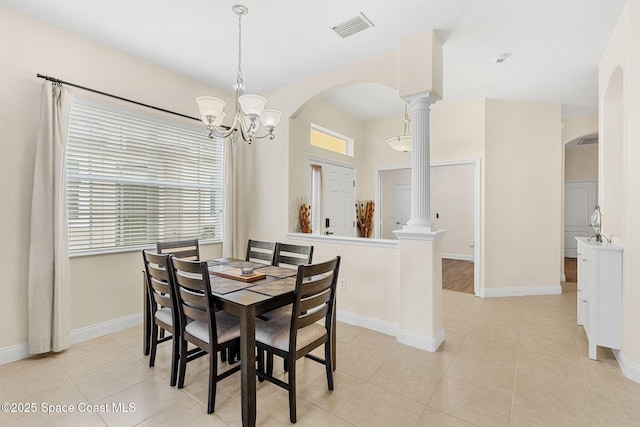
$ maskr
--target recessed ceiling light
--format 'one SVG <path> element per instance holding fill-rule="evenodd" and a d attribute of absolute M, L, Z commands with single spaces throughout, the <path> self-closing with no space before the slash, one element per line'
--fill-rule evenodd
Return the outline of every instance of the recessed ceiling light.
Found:
<path fill-rule="evenodd" d="M 503 53 L 498 55 L 493 58 L 493 62 L 497 64 L 500 64 L 506 61 L 506 59 L 510 57 L 512 55 L 509 53 Z"/>

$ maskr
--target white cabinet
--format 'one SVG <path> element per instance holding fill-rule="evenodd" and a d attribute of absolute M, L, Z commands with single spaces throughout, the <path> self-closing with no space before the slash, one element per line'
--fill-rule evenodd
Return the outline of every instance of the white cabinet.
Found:
<path fill-rule="evenodd" d="M 589 358 L 596 360 L 596 346 L 602 346 L 620 350 L 621 345 L 622 325 L 622 258 L 623 248 L 612 244 L 602 243 L 582 237 L 576 237 L 578 258 L 577 263 L 578 284 L 577 295 L 577 321 L 579 325 L 583 325 L 589 342 Z"/>

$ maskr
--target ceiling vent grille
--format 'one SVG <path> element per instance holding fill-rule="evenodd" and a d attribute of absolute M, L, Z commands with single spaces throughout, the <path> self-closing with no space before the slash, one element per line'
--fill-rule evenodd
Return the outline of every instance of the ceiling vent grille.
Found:
<path fill-rule="evenodd" d="M 578 146 L 589 145 L 598 143 L 598 134 L 593 134 L 595 135 L 590 135 L 580 138 L 577 143 Z"/>
<path fill-rule="evenodd" d="M 375 26 L 362 12 L 359 15 L 342 23 L 337 25 L 332 28 L 337 34 L 343 38 L 345 38 L 362 31 L 366 29 Z"/>

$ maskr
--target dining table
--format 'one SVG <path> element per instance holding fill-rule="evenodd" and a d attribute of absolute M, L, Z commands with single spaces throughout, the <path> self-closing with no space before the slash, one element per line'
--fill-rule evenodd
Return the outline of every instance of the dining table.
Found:
<path fill-rule="evenodd" d="M 256 318 L 267 312 L 293 303 L 297 271 L 296 269 L 258 263 L 235 258 L 218 258 L 206 261 L 209 267 L 212 297 L 220 309 L 239 318 L 240 324 L 241 402 L 243 427 L 253 427 L 256 423 L 256 365 L 255 332 Z M 143 352 L 147 354 L 151 333 L 150 304 L 145 285 L 144 330 Z M 335 326 L 331 335 L 333 370 L 336 364 Z M 242 274 L 242 268 L 253 268 L 253 274 Z M 332 317 L 335 325 L 335 308 Z"/>

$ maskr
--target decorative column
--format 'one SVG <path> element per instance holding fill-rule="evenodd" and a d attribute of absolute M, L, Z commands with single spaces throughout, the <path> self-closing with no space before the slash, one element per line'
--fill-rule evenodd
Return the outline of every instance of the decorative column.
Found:
<path fill-rule="evenodd" d="M 428 93 L 426 96 L 418 97 L 407 100 L 412 109 L 413 137 L 411 195 L 411 218 L 407 224 L 406 229 L 412 229 L 416 227 L 422 227 L 421 231 L 436 231 L 436 226 L 430 221 L 430 127 L 429 119 L 430 107 L 435 101 Z"/>
<path fill-rule="evenodd" d="M 399 240 L 399 296 L 397 341 L 435 353 L 445 338 L 442 322 L 442 275 L 441 242 L 445 230 L 439 230 L 430 220 L 430 105 L 443 97 L 443 46 L 433 31 L 413 36 L 400 42 L 399 51 L 399 96 L 408 102 L 412 110 L 413 131 L 411 213 L 411 218 L 403 229 L 394 232 Z"/>

